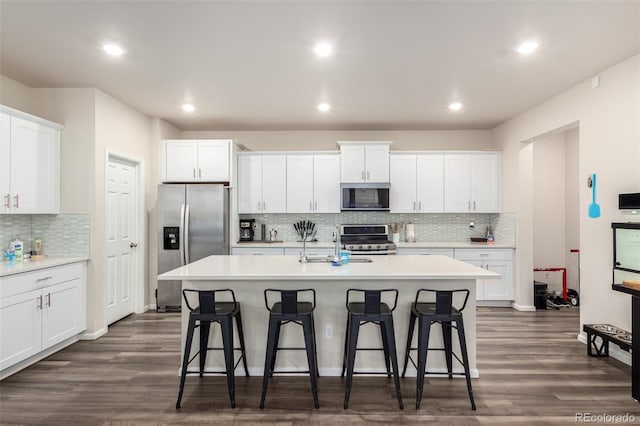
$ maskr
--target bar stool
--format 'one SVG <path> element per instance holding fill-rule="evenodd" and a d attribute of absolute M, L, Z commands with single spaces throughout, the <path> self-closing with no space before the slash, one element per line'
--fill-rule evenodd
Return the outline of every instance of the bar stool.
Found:
<path fill-rule="evenodd" d="M 411 308 L 404 366 L 402 375 L 404 379 L 409 359 L 417 369 L 417 382 L 416 409 L 420 409 L 424 384 L 425 374 L 447 374 L 450 380 L 455 375 L 465 374 L 469 398 L 472 406 L 472 410 L 476 410 L 472 390 L 462 310 L 466 307 L 469 296 L 469 290 L 440 290 L 420 289 L 416 294 L 416 298 Z M 444 350 L 447 368 L 447 372 L 426 372 L 427 352 L 430 350 Z M 434 322 L 442 325 L 444 348 L 429 348 L 428 344 L 431 326 Z M 462 360 L 452 351 L 452 328 L 456 329 L 460 345 Z M 465 293 L 464 301 L 461 307 L 457 308 L 453 306 L 453 296 L 457 293 Z M 421 292 L 435 293 L 435 302 L 419 302 Z M 411 347 L 416 319 L 419 320 L 418 348 Z M 453 356 L 464 368 L 464 373 L 452 373 L 452 367 Z M 418 366 L 410 356 L 410 350 L 418 350 Z"/>
<path fill-rule="evenodd" d="M 341 377 L 344 377 L 345 369 L 347 373 L 345 388 L 344 410 L 348 408 L 353 378 L 353 374 L 380 374 L 373 372 L 354 372 L 355 357 L 358 350 L 383 350 L 384 354 L 387 376 L 391 377 L 391 366 L 393 371 L 396 393 L 400 409 L 403 409 L 399 378 L 399 374 L 392 313 L 396 309 L 398 296 L 398 289 L 370 290 L 348 289 L 346 294 L 347 322 L 343 363 Z M 379 325 L 383 344 L 383 348 L 357 348 L 357 343 L 360 326 L 368 323 L 373 323 Z M 393 308 L 389 308 L 387 303 L 382 302 L 382 293 L 395 293 Z M 364 293 L 364 302 L 350 302 L 350 293 Z"/>
<path fill-rule="evenodd" d="M 260 406 L 263 410 L 267 391 L 269 378 L 275 373 L 309 373 L 315 408 L 319 409 L 319 401 L 317 393 L 317 379 L 319 375 L 314 321 L 313 314 L 316 304 L 316 293 L 314 289 L 286 290 L 264 289 L 265 306 L 269 312 L 269 321 L 262 391 Z M 304 372 L 296 371 L 274 371 L 278 350 L 306 350 L 309 370 Z M 279 341 L 281 326 L 290 323 L 302 325 L 305 343 L 305 347 L 278 347 Z M 312 292 L 313 302 L 298 301 L 299 294 Z M 268 295 L 272 293 L 279 293 L 280 301 L 274 303 L 272 307 L 269 306 Z"/>
<path fill-rule="evenodd" d="M 249 377 L 245 349 L 240 308 L 240 304 L 236 301 L 234 293 L 231 289 L 217 290 L 198 290 L 184 289 L 183 297 L 189 311 L 189 319 L 183 357 L 179 394 L 176 405 L 176 409 L 180 408 L 186 376 L 188 374 L 198 374 L 202 378 L 206 361 L 206 355 L 209 350 L 223 350 L 225 359 L 225 370 L 209 372 L 216 374 L 226 374 L 231 407 L 235 409 L 235 386 L 234 373 L 241 359 L 234 363 L 234 350 L 240 350 L 246 376 Z M 210 327 L 211 323 L 219 323 L 221 327 L 223 347 L 209 347 L 208 344 Z M 200 328 L 200 343 L 199 351 L 189 360 L 194 333 L 196 328 Z M 199 305 L 195 308 L 191 306 L 187 297 L 188 292 L 198 294 Z M 233 321 L 235 317 L 239 338 L 240 348 L 234 348 L 233 327 Z M 188 365 L 194 360 L 199 355 L 199 372 L 187 372 Z M 233 301 L 216 301 L 216 293 L 230 293 Z"/>

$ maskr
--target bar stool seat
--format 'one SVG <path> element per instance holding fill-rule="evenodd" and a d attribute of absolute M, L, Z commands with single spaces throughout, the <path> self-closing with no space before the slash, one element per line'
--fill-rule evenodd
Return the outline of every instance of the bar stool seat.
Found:
<path fill-rule="evenodd" d="M 225 359 L 225 369 L 221 371 L 211 371 L 207 373 L 225 374 L 227 378 L 228 391 L 232 409 L 235 408 L 235 369 L 242 360 L 246 376 L 249 376 L 247 364 L 241 316 L 240 305 L 235 299 L 235 295 L 231 289 L 217 290 L 197 290 L 185 289 L 182 294 L 186 305 L 189 310 L 189 317 L 182 364 L 179 393 L 176 405 L 176 409 L 180 408 L 186 378 L 187 374 L 198 374 L 202 378 L 206 361 L 206 355 L 209 350 L 223 350 Z M 217 323 L 221 325 L 223 347 L 208 347 L 211 323 Z M 200 340 L 199 350 L 194 356 L 190 358 L 192 342 L 196 328 L 199 328 Z M 233 321 L 235 317 L 240 345 L 239 349 L 234 347 L 233 328 Z M 199 372 L 188 372 L 188 365 L 197 357 L 199 357 Z M 215 296 L 219 293 L 230 293 L 232 301 L 217 301 Z M 199 306 L 192 307 L 187 296 L 189 294 L 198 294 Z M 241 351 L 241 357 L 235 363 L 234 356 L 235 349 Z"/>
<path fill-rule="evenodd" d="M 463 311 L 466 306 L 470 293 L 468 289 L 458 290 L 442 290 L 420 289 L 416 294 L 416 298 L 411 308 L 404 366 L 402 375 L 404 379 L 409 359 L 417 369 L 416 388 L 416 409 L 420 409 L 424 385 L 425 374 L 447 374 L 450 380 L 453 375 L 464 375 L 466 379 L 468 395 L 472 406 L 472 410 L 476 410 L 472 389 L 463 318 Z M 444 351 L 447 368 L 447 373 L 426 371 L 427 352 L 431 350 Z M 444 344 L 444 348 L 433 348 L 428 346 L 431 325 L 435 323 L 441 324 Z M 452 329 L 457 330 L 462 359 L 453 353 L 452 342 Z M 453 298 L 456 293 L 465 293 L 464 300 L 460 308 L 453 306 Z M 420 295 L 425 292 L 435 294 L 435 302 L 419 302 Z M 418 348 L 411 346 L 416 321 L 419 321 L 418 342 Z M 464 373 L 453 373 L 452 367 L 453 357 L 464 367 Z M 416 349 L 418 353 L 418 364 L 416 365 L 409 353 Z"/>
<path fill-rule="evenodd" d="M 309 373 L 315 409 L 319 408 L 319 401 L 317 391 L 317 380 L 319 376 L 317 356 L 317 350 L 313 314 L 316 304 L 316 294 L 314 289 L 286 290 L 264 289 L 265 306 L 269 312 L 269 320 L 262 392 L 260 404 L 260 409 L 264 408 L 269 378 L 278 373 Z M 275 371 L 276 358 L 278 350 L 306 350 L 309 371 L 297 371 Z M 302 326 L 305 343 L 305 347 L 279 347 L 279 342 L 281 326 L 289 323 L 293 323 Z M 298 296 L 302 293 L 312 293 L 313 302 L 298 301 Z M 281 301 L 275 302 L 270 308 L 268 298 L 271 293 L 278 293 Z"/>
<path fill-rule="evenodd" d="M 342 377 L 347 373 L 345 388 L 344 409 L 348 408 L 354 374 L 379 374 L 374 372 L 354 372 L 356 352 L 360 350 L 384 350 L 384 355 L 387 375 L 394 378 L 396 394 L 400 409 L 404 409 L 401 395 L 393 319 L 393 312 L 397 306 L 398 290 L 394 289 L 374 290 L 348 289 L 346 294 L 347 322 L 343 362 Z M 360 326 L 368 323 L 377 324 L 380 328 L 383 346 L 382 348 L 358 348 L 357 343 Z M 395 297 L 394 303 L 392 308 L 382 301 L 382 293 L 393 293 Z M 364 293 L 364 302 L 354 302 L 350 300 L 351 293 Z"/>

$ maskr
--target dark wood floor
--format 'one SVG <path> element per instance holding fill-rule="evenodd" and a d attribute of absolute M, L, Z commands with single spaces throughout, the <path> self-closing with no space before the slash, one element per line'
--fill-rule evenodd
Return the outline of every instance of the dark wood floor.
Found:
<path fill-rule="evenodd" d="M 269 422 L 283 424 L 421 424 L 428 422 L 443 424 L 575 424 L 575 414 L 581 412 L 616 415 L 631 413 L 640 424 L 640 405 L 632 400 L 630 394 L 630 368 L 613 359 L 587 358 L 585 346 L 577 342 L 578 308 L 532 313 L 524 313 L 506 309 L 480 308 L 478 314 L 478 364 L 481 374 L 473 383 L 478 409 L 471 412 L 463 380 L 427 379 L 421 411 L 414 409 L 415 379 L 405 379 L 402 386 L 405 403 L 403 412 L 397 409 L 391 382 L 383 377 L 355 377 L 349 410 L 342 410 L 343 382 L 339 378 L 321 377 L 319 393 L 321 408 L 314 410 L 307 377 L 275 377 L 271 384 L 265 410 L 258 409 L 261 377 L 237 378 L 237 409 L 229 409 L 224 376 L 188 378 L 181 411 L 174 410 L 178 386 L 177 368 L 179 361 L 179 315 L 148 313 L 129 317 L 110 327 L 108 334 L 97 340 L 80 342 L 0 382 L 0 424 L 62 425 L 83 424 L 245 424 Z"/>

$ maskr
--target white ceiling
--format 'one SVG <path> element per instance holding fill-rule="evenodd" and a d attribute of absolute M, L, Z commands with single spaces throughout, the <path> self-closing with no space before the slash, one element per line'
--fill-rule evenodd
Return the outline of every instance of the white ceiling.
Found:
<path fill-rule="evenodd" d="M 401 1 L 237 1 L 233 2 L 211 1 L 0 1 L 0 73 L 32 87 L 97 87 L 148 115 L 164 118 L 183 130 L 320 129 L 352 130 L 405 129 L 487 129 L 581 82 L 640 51 L 640 1 L 471 1 L 467 2 Z M 334 55 L 325 59 L 316 58 L 311 49 L 318 39 L 334 42 Z M 121 43 L 128 52 L 121 58 L 106 57 L 100 46 L 105 40 Z M 542 46 L 530 56 L 519 56 L 513 48 L 528 38 L 538 39 Z M 465 103 L 462 111 L 453 114 L 446 106 L 455 99 Z M 315 106 L 324 99 L 332 105 L 330 113 L 320 114 Z M 196 113 L 186 114 L 179 107 L 185 100 L 195 103 Z"/>

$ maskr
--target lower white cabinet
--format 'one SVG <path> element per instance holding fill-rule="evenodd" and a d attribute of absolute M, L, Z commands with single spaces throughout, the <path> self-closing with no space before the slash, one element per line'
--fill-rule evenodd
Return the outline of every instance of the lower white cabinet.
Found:
<path fill-rule="evenodd" d="M 311 247 L 307 246 L 306 251 L 306 255 L 309 257 L 315 256 L 322 257 L 332 255 L 335 253 L 335 248 L 321 247 Z M 302 247 L 289 247 L 284 249 L 284 255 L 293 255 L 298 256 L 302 253 L 303 249 Z"/>
<path fill-rule="evenodd" d="M 513 249 L 461 249 L 455 248 L 455 258 L 465 262 L 493 272 L 499 273 L 502 278 L 492 279 L 478 280 L 476 288 L 476 299 L 482 301 L 504 301 L 513 300 L 513 288 L 514 284 L 513 271 Z"/>
<path fill-rule="evenodd" d="M 41 269 L 0 278 L 0 371 L 41 352 L 78 334 L 86 328 L 86 262 L 80 262 L 67 265 Z"/>
<path fill-rule="evenodd" d="M 397 255 L 442 255 L 452 257 L 454 257 L 454 248 L 397 248 Z"/>

